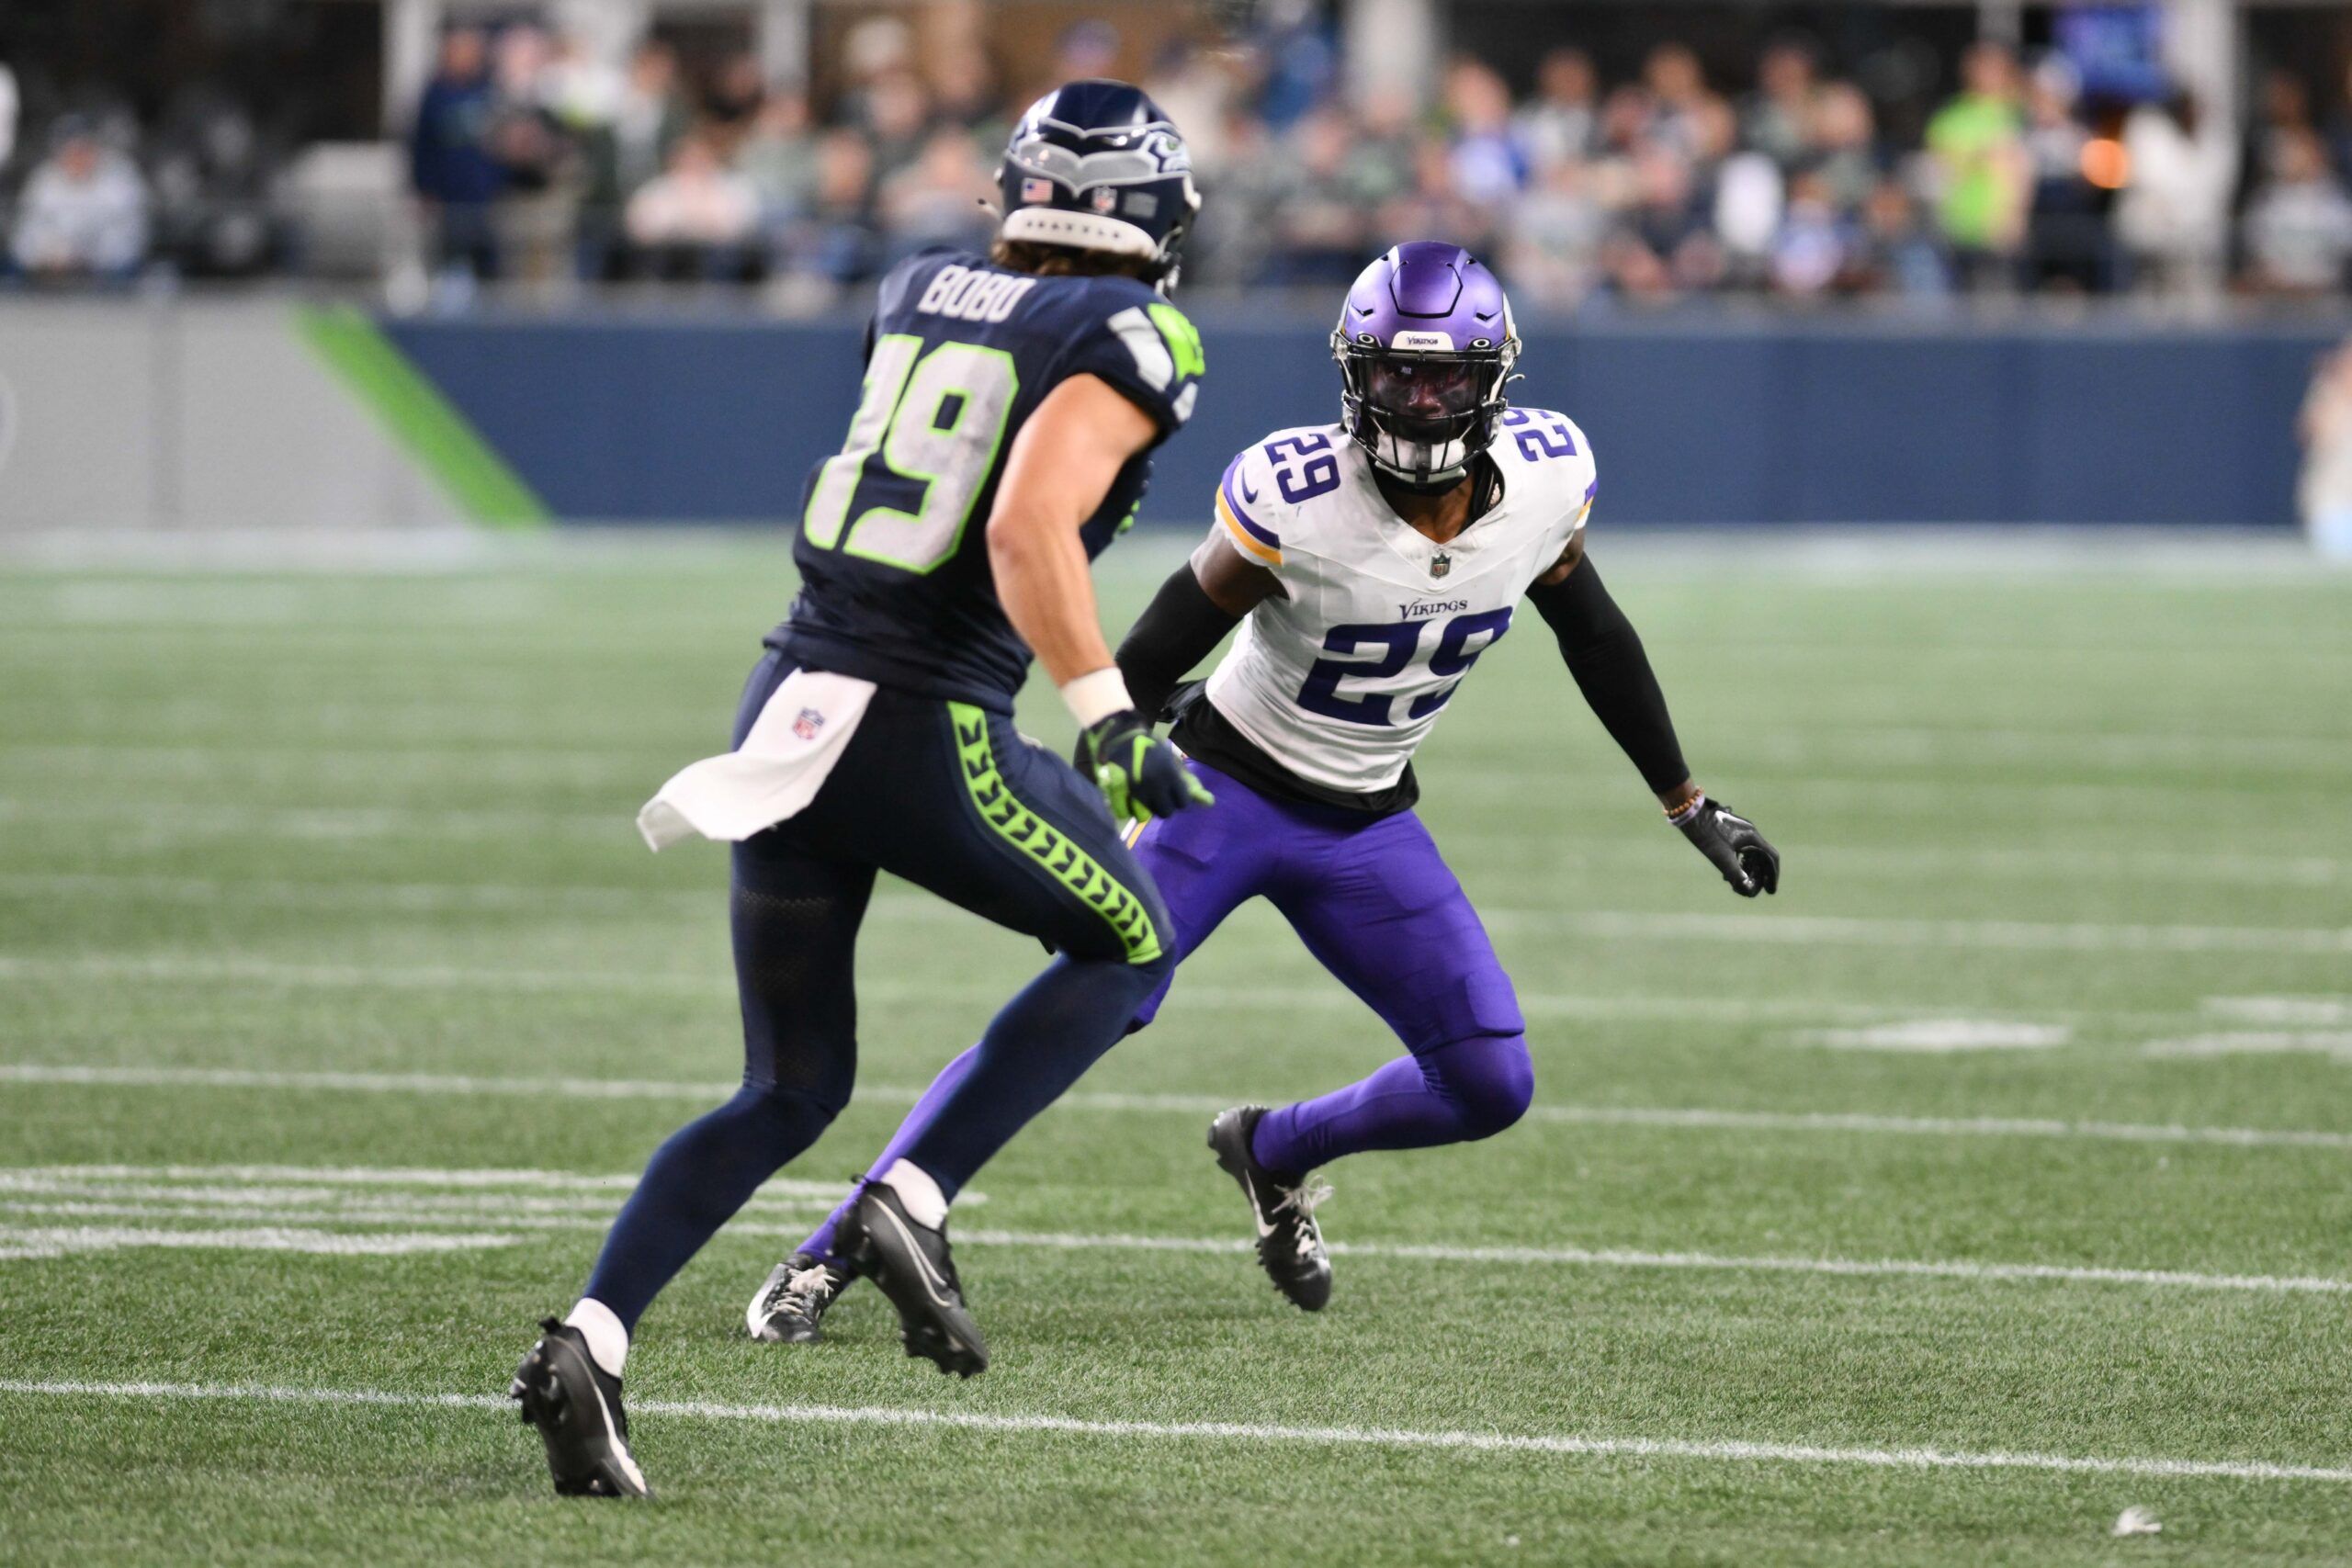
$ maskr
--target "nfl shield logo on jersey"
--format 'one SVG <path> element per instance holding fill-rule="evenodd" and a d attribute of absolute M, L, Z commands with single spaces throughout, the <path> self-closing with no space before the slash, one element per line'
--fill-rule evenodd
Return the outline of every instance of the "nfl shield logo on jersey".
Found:
<path fill-rule="evenodd" d="M 814 740 L 825 722 L 824 716 L 816 709 L 803 707 L 791 725 L 793 735 L 803 740 Z"/>
<path fill-rule="evenodd" d="M 1117 207 L 1120 192 L 1118 187 L 1106 185 L 1094 187 L 1088 195 L 1089 203 L 1096 213 L 1111 214 Z"/>
<path fill-rule="evenodd" d="M 1453 558 L 1449 552 L 1440 549 L 1432 555 L 1430 564 L 1430 573 L 1434 578 L 1443 578 L 1449 574 L 1453 564 Z"/>

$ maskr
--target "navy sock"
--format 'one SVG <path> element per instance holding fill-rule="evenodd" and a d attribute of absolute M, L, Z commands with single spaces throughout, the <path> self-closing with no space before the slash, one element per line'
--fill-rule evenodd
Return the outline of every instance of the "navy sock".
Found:
<path fill-rule="evenodd" d="M 1058 1098 L 1124 1034 L 1136 1010 L 1173 965 L 1170 959 L 1138 965 L 1117 960 L 1074 960 L 1064 955 L 1001 1010 L 978 1045 L 963 1058 L 964 1075 L 944 1096 L 926 1097 L 930 1123 L 910 1136 L 912 1116 L 893 1146 L 933 1179 L 950 1198 L 1023 1126 Z"/>
<path fill-rule="evenodd" d="M 729 1101 L 678 1131 L 657 1150 L 613 1226 L 582 1294 L 605 1303 L 633 1334 L 638 1319 L 658 1292 L 772 1174 L 811 1145 L 831 1121 L 833 1110 L 801 1096 L 747 1085 Z"/>

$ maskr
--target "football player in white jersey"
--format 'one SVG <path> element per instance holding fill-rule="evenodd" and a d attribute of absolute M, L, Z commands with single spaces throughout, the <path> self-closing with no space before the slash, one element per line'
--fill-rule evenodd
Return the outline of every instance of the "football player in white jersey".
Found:
<path fill-rule="evenodd" d="M 1331 342 L 1343 378 L 1341 422 L 1278 432 L 1234 458 L 1220 485 L 1211 535 L 1162 588 L 1115 656 L 1139 710 L 1173 712 L 1173 738 L 1216 804 L 1144 825 L 1136 846 L 1169 908 L 1180 961 L 1250 897 L 1273 902 L 1318 960 L 1391 1026 L 1407 1051 L 1360 1082 L 1281 1109 L 1238 1107 L 1214 1119 L 1208 1144 L 1250 1200 L 1261 1266 L 1288 1300 L 1312 1312 L 1329 1300 L 1331 1267 L 1312 1211 L 1329 1189 L 1309 1173 L 1346 1154 L 1473 1141 L 1511 1126 L 1531 1102 L 1532 1071 L 1514 990 L 1474 908 L 1418 818 L 1411 757 L 1481 653 L 1507 632 L 1523 598 L 1544 617 L 1582 694 L 1678 827 L 1744 897 L 1776 891 L 1780 857 L 1755 828 L 1692 782 L 1642 644 L 1584 553 L 1597 477 L 1589 443 L 1564 414 L 1508 407 L 1505 392 L 1520 346 L 1500 284 L 1459 246 L 1425 241 L 1393 248 L 1355 280 Z M 833 1248 L 842 1207 L 763 1285 L 746 1317 L 759 1338 L 805 1343 L 858 1262 Z M 965 1071 L 962 1058 L 944 1071 L 871 1169 L 887 1170 Z M 1204 684 L 1179 682 L 1239 621 L 1240 634 Z M 1165 982 L 1140 1009 L 1133 1027 L 1148 1024 L 1166 993 Z M 1038 1085 L 1040 1110 L 1069 1084 Z"/>

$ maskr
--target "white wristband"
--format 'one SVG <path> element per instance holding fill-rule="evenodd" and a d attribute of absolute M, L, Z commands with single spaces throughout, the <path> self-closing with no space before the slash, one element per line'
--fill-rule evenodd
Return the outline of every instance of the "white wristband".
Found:
<path fill-rule="evenodd" d="M 1059 693 L 1081 728 L 1090 728 L 1105 717 L 1134 706 L 1119 670 L 1114 664 L 1076 678 L 1059 686 Z"/>

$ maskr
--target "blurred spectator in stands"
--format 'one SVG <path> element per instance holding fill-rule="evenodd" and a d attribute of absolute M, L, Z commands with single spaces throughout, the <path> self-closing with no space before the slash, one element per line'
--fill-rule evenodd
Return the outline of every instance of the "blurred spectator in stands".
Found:
<path fill-rule="evenodd" d="M 736 165 L 752 183 L 761 201 L 763 228 L 774 237 L 780 237 L 813 209 L 819 173 L 818 136 L 806 93 L 797 85 L 782 85 L 768 91 L 758 118 L 737 154 Z"/>
<path fill-rule="evenodd" d="M 921 75 L 911 68 L 888 70 L 870 83 L 863 99 L 864 127 L 871 141 L 877 177 L 887 180 L 910 165 L 922 154 L 930 130 L 931 107 L 928 90 Z"/>
<path fill-rule="evenodd" d="M 673 149 L 687 130 L 687 113 L 678 92 L 676 56 L 666 44 L 648 39 L 635 50 L 612 114 L 606 121 L 588 128 L 582 136 L 582 179 L 577 245 L 579 273 L 589 280 L 616 278 L 627 270 L 627 246 L 622 220 L 628 199 L 667 164 Z"/>
<path fill-rule="evenodd" d="M 20 194 L 11 237 L 11 255 L 17 270 L 41 281 L 91 280 L 119 282 L 133 277 L 145 255 L 148 234 L 148 194 L 135 164 L 127 155 L 107 145 L 85 121 L 68 116 L 52 129 L 53 153 L 32 171 Z"/>
<path fill-rule="evenodd" d="M 1525 182 L 1529 162 L 1512 135 L 1510 90 L 1498 73 L 1478 61 L 1458 60 L 1446 74 L 1445 107 L 1453 129 L 1452 170 L 1462 195 L 1474 205 L 1494 206 L 1512 198 Z"/>
<path fill-rule="evenodd" d="M 851 130 L 826 131 L 818 143 L 817 175 L 811 205 L 794 239 L 790 253 L 796 266 L 838 285 L 864 279 L 875 270 L 879 243 L 876 227 L 875 201 L 876 182 L 874 155 L 866 138 Z"/>
<path fill-rule="evenodd" d="M 756 55 L 739 51 L 720 62 L 712 78 L 702 103 L 704 130 L 717 151 L 730 158 L 754 127 L 766 95 L 766 84 Z"/>
<path fill-rule="evenodd" d="M 410 141 L 411 177 L 427 225 L 429 264 L 435 272 L 492 279 L 500 275 L 501 262 L 492 209 L 504 186 L 504 175 L 489 144 L 496 101 L 488 66 L 488 40 L 481 28 L 459 25 L 444 33 L 435 73 L 425 86 L 414 114 Z"/>
<path fill-rule="evenodd" d="M 1850 83 L 1834 81 L 1820 87 L 1814 95 L 1805 166 L 1821 176 L 1836 207 L 1846 213 L 1859 210 L 1881 180 L 1883 166 L 1877 145 L 1875 116 L 1868 96 Z"/>
<path fill-rule="evenodd" d="M 553 38 L 539 85 L 539 97 L 562 124 L 576 134 L 610 124 L 619 112 L 628 77 L 618 66 L 605 61 L 577 34 L 558 34 Z"/>
<path fill-rule="evenodd" d="M 250 276 L 266 269 L 278 250 L 269 200 L 270 164 L 251 115 L 239 100 L 212 84 L 194 84 L 174 95 L 160 122 L 151 162 L 156 250 L 184 274 L 202 277 Z"/>
<path fill-rule="evenodd" d="M 1963 280 L 1971 289 L 1998 288 L 2008 285 L 2012 260 L 2022 243 L 2031 179 L 2023 137 L 2023 118 L 2018 101 L 2016 61 L 2005 45 L 1979 40 L 1962 57 L 1963 91 L 1938 111 L 1927 129 L 1927 144 L 1937 164 L 1942 186 L 1939 214 L 1943 234 L 1958 262 Z"/>
<path fill-rule="evenodd" d="M 1908 190 L 1897 179 L 1882 180 L 1865 201 L 1859 232 L 1848 256 L 1847 273 L 1840 286 L 1852 292 L 1883 292 L 1917 299 L 1939 299 L 1950 293 L 1951 282 L 1943 253 L 1922 221 L 1919 207 Z"/>
<path fill-rule="evenodd" d="M 2307 129 L 2299 136 L 2282 137 L 2273 149 L 2276 169 L 2257 190 L 2245 218 L 2248 286 L 2259 291 L 2277 294 L 2316 294 L 2344 288 L 2352 256 L 2352 199 L 2334 177 L 2319 136 Z"/>
<path fill-rule="evenodd" d="M 1691 164 L 1672 147 L 1659 143 L 1643 149 L 1634 165 L 1635 200 L 1604 246 L 1602 261 L 1614 285 L 1631 299 L 1654 302 L 1669 299 L 1681 293 L 1713 286 L 1724 274 L 1723 248 L 1696 204 Z"/>
<path fill-rule="evenodd" d="M 883 262 L 887 265 L 925 246 L 944 244 L 986 252 L 996 220 L 984 204 L 995 196 L 989 168 L 982 161 L 973 139 L 960 128 L 949 124 L 933 132 L 918 160 L 885 182 L 879 199 L 879 215 L 889 242 Z"/>
<path fill-rule="evenodd" d="M 1538 95 L 1514 115 L 1511 127 L 1518 145 L 1539 175 L 1566 163 L 1581 163 L 1593 152 L 1599 136 L 1599 93 L 1597 74 L 1589 56 L 1578 48 L 1558 48 L 1546 52 L 1538 67 Z"/>
<path fill-rule="evenodd" d="M 2224 269 L 2235 159 L 2229 141 L 2206 123 L 2198 101 L 2182 90 L 2165 104 L 2143 104 L 2130 112 L 2122 135 L 2126 177 L 2114 213 L 2116 235 L 2134 264 L 2135 286 L 2146 291 L 2206 300 L 2219 296 Z"/>
<path fill-rule="evenodd" d="M 1785 297 L 1807 298 L 1826 294 L 1848 272 L 1849 226 L 1832 197 L 1827 182 L 1818 172 L 1800 172 L 1790 183 L 1785 214 L 1771 247 L 1770 277 L 1774 290 Z"/>
<path fill-rule="evenodd" d="M 503 272 L 536 281 L 550 278 L 565 269 L 560 258 L 575 217 L 567 177 L 575 152 L 571 133 L 548 97 L 554 51 L 548 34 L 535 25 L 515 23 L 500 29 L 492 48 L 493 95 L 488 144 L 503 177 L 502 197 L 494 209 Z"/>
<path fill-rule="evenodd" d="M 2098 169 L 2104 186 L 2087 177 L 2086 150 L 2093 140 L 2076 116 L 2077 79 L 2072 65 L 2054 54 L 2041 62 L 2028 78 L 2026 150 L 2032 178 L 2022 269 L 2026 286 L 2086 293 L 2107 286 L 2107 193 L 2121 172 L 2120 142 L 2107 141 L 2097 154 L 2107 162 Z"/>
<path fill-rule="evenodd" d="M 1350 180 L 1360 199 L 1371 207 L 1385 203 L 1405 194 L 1414 184 L 1417 150 L 1422 136 L 1416 104 L 1408 90 L 1392 85 L 1368 89 L 1363 96 L 1349 158 Z"/>
<path fill-rule="evenodd" d="M 1012 122 L 988 56 L 978 49 L 952 53 L 939 62 L 931 76 L 933 119 L 963 130 L 982 150 L 999 152 L 1009 137 Z"/>
<path fill-rule="evenodd" d="M 1279 249 L 1277 265 L 1262 281 L 1295 286 L 1339 286 L 1350 281 L 1363 264 L 1363 251 L 1373 242 L 1365 222 L 1369 210 L 1351 177 L 1350 159 L 1355 141 L 1352 122 L 1337 107 L 1324 107 L 1304 118 L 1291 130 L 1289 160 L 1294 175 L 1272 209 Z"/>
<path fill-rule="evenodd" d="M 1432 135 L 1416 144 L 1412 186 L 1381 209 L 1373 228 L 1383 236 L 1442 236 L 1480 254 L 1489 250 L 1497 230 L 1498 209 L 1468 199 L 1456 181 L 1449 143 Z"/>
<path fill-rule="evenodd" d="M 672 279 L 741 280 L 758 274 L 759 194 L 749 180 L 724 164 L 712 139 L 694 132 L 677 141 L 666 170 L 644 184 L 628 201 L 626 226 L 640 275 Z"/>
<path fill-rule="evenodd" d="M 1572 308 L 1587 298 L 1599 280 L 1600 245 L 1608 231 L 1609 218 L 1593 193 L 1592 165 L 1575 158 L 1561 158 L 1544 167 L 1532 188 L 1509 209 L 1510 232 L 1501 260 L 1515 296 L 1532 304 L 1556 309 Z"/>
<path fill-rule="evenodd" d="M 1650 117 L 1645 135 L 1694 166 L 1708 161 L 1712 150 L 1727 149 L 1736 136 L 1728 107 L 1708 88 L 1698 55 L 1685 44 L 1668 42 L 1653 49 L 1644 64 L 1643 82 L 1650 100 Z"/>
<path fill-rule="evenodd" d="M 1743 150 L 1722 160 L 1715 169 L 1709 219 L 1724 250 L 1725 285 L 1736 288 L 1760 287 L 1771 269 L 1770 259 L 1788 211 L 1789 185 L 1776 162 L 1763 152 Z M 1809 175 L 1816 188 L 1827 188 L 1818 171 L 1800 171 Z"/>
<path fill-rule="evenodd" d="M 2282 147 L 2315 129 L 2308 91 L 2301 76 L 2291 71 L 2275 68 L 2264 73 L 2244 130 L 2238 175 L 2238 202 L 2242 208 L 2280 166 Z"/>
<path fill-rule="evenodd" d="M 1786 175 L 1807 161 L 1815 149 L 1817 69 L 1813 45 L 1804 39 L 1787 36 L 1768 45 L 1758 64 L 1758 89 L 1746 99 L 1740 113 L 1740 133 L 1743 145 L 1773 160 Z"/>
<path fill-rule="evenodd" d="M 2321 554 L 2340 560 L 2352 560 L 2352 340 L 2348 340 L 2321 359 L 2299 416 L 2298 435 L 2306 451 L 2296 493 L 2306 532 Z"/>

